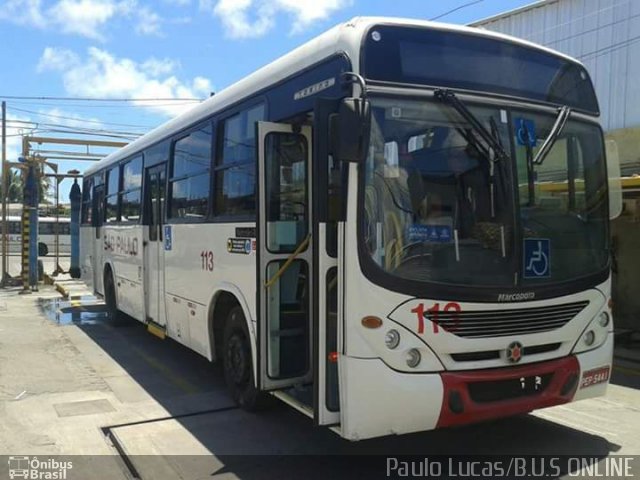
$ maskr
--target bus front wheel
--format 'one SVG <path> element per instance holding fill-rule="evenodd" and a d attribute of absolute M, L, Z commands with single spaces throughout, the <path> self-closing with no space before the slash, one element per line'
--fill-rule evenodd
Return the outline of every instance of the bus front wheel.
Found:
<path fill-rule="evenodd" d="M 223 365 L 225 381 L 233 400 L 242 408 L 249 411 L 255 411 L 265 406 L 265 395 L 258 391 L 255 385 L 249 337 L 244 314 L 240 306 L 236 306 L 230 310 L 226 320 L 224 329 L 223 358 Z"/>
<path fill-rule="evenodd" d="M 104 281 L 105 302 L 110 320 L 112 324 L 118 326 L 124 324 L 123 314 L 118 310 L 117 305 L 115 286 L 112 273 L 109 271 L 105 274 Z"/>

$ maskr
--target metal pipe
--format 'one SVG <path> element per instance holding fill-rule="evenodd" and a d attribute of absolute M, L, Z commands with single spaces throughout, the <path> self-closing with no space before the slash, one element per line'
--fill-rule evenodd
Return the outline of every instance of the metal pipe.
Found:
<path fill-rule="evenodd" d="M 8 281 L 8 235 L 7 212 L 8 190 L 8 166 L 6 156 L 6 101 L 2 101 L 2 185 L 2 269 L 0 286 L 4 287 Z"/>

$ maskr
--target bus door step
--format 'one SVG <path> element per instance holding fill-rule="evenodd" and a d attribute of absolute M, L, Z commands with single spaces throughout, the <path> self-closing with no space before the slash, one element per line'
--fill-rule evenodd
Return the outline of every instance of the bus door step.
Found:
<path fill-rule="evenodd" d="M 147 331 L 153 335 L 163 340 L 166 338 L 166 326 L 161 326 L 163 325 L 158 324 L 151 319 L 147 317 Z"/>

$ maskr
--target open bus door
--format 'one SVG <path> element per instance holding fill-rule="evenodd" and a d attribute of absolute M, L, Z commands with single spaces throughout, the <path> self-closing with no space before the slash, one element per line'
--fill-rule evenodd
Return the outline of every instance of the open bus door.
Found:
<path fill-rule="evenodd" d="M 335 425 L 340 423 L 337 356 L 338 352 L 338 301 L 339 287 L 337 221 L 341 207 L 335 186 L 342 183 L 341 167 L 334 164 L 327 151 L 329 115 L 337 110 L 338 101 L 319 101 L 314 112 L 318 138 L 312 143 L 311 127 L 262 122 L 258 123 L 258 181 L 259 187 L 258 244 L 259 265 L 258 280 L 259 304 L 257 361 L 258 385 L 261 390 L 286 389 L 293 386 L 313 384 L 312 397 L 304 395 L 305 412 L 311 414 L 311 406 L 316 425 Z"/>
<path fill-rule="evenodd" d="M 258 188 L 259 192 L 258 225 L 258 257 L 257 290 L 258 294 L 257 351 L 257 381 L 259 389 L 266 391 L 281 390 L 296 386 L 309 385 L 313 377 L 311 350 L 311 310 L 313 305 L 311 284 L 313 262 L 312 255 L 314 241 L 311 234 L 311 155 L 312 147 L 311 128 L 265 122 L 258 122 Z"/>
<path fill-rule="evenodd" d="M 330 121 L 331 116 L 338 112 L 341 101 L 332 99 L 317 99 L 314 112 L 314 189 L 315 193 L 313 205 L 313 234 L 316 239 L 314 254 L 314 317 L 314 385 L 315 389 L 314 402 L 314 422 L 318 425 L 336 425 L 340 423 L 340 407 L 338 359 L 342 350 L 339 345 L 339 334 L 342 317 L 339 307 L 339 298 L 342 294 L 342 270 L 339 266 L 342 255 L 342 246 L 338 239 L 340 222 L 344 219 L 346 174 L 346 165 L 334 158 L 329 151 Z"/>

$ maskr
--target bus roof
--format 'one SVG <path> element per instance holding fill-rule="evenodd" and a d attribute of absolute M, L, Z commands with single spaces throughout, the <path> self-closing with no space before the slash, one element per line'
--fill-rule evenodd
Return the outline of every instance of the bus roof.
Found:
<path fill-rule="evenodd" d="M 479 28 L 419 20 L 388 17 L 356 17 L 351 20 L 336 26 L 219 92 L 188 111 L 163 124 L 126 146 L 89 167 L 85 173 L 85 177 L 110 166 L 163 140 L 182 130 L 203 120 L 215 113 L 291 76 L 338 53 L 346 53 L 350 59 L 358 59 L 363 37 L 370 27 L 381 24 L 403 26 L 413 26 L 465 33 L 494 38 L 534 48 L 579 64 L 580 62 L 560 52 L 511 36 Z M 354 62 L 353 69 L 355 73 L 359 73 L 359 62 Z"/>

